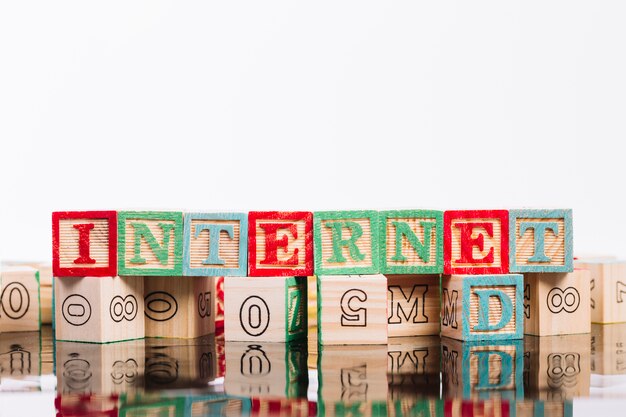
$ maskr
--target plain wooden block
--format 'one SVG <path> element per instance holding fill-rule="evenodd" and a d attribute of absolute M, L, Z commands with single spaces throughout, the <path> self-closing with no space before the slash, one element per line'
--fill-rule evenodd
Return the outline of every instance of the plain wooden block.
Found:
<path fill-rule="evenodd" d="M 268 342 L 259 343 L 237 342 L 227 341 L 225 345 L 226 359 L 226 373 L 224 379 L 224 389 L 227 394 L 236 396 L 266 398 L 293 398 L 306 397 L 308 384 L 307 351 L 306 344 L 297 342 L 280 343 Z"/>
<path fill-rule="evenodd" d="M 522 340 L 482 341 L 470 341 L 464 342 L 444 337 L 442 341 L 442 381 L 443 393 L 445 397 L 457 397 L 467 399 L 499 397 L 505 399 L 513 400 L 517 398 L 522 399 L 524 394 L 523 374 L 524 368 L 524 356 Z"/>
<path fill-rule="evenodd" d="M 443 276 L 442 281 L 441 318 L 441 335 L 462 340 L 496 340 L 519 339 L 523 338 L 523 276 L 518 274 L 507 275 L 463 275 Z"/>
<path fill-rule="evenodd" d="M 380 260 L 380 272 L 384 274 L 441 274 L 443 270 L 443 212 L 431 210 L 397 210 L 379 212 L 380 238 L 379 244 Z"/>
<path fill-rule="evenodd" d="M 118 215 L 118 274 L 125 276 L 183 276 L 183 216 L 182 212 L 142 212 L 120 211 Z"/>
<path fill-rule="evenodd" d="M 384 275 L 337 275 L 335 276 L 317 276 L 317 283 L 318 310 L 317 308 L 318 343 L 322 345 L 375 344 L 387 344 L 387 280 Z"/>
<path fill-rule="evenodd" d="M 313 214 L 309 212 L 282 212 L 278 211 L 260 212 L 253 212 L 248 213 L 248 275 L 257 277 L 272 276 L 282 277 L 287 276 L 307 276 L 313 274 Z"/>
<path fill-rule="evenodd" d="M 3 386 L 8 379 L 29 380 L 35 382 L 39 385 L 39 380 L 42 373 L 41 342 L 41 335 L 37 330 L 32 332 L 8 333 L 0 334 L 0 378 Z"/>
<path fill-rule="evenodd" d="M 575 261 L 575 268 L 589 270 L 591 274 L 591 323 L 613 323 L 626 322 L 626 261 L 599 260 L 597 261 Z"/>
<path fill-rule="evenodd" d="M 591 329 L 591 373 L 599 375 L 626 375 L 626 323 L 615 323 L 613 324 L 592 324 Z"/>
<path fill-rule="evenodd" d="M 39 274 L 37 270 L 33 268 L 24 266 L 14 266 L 12 267 L 4 267 L 0 272 L 0 305 L 1 309 L 0 318 L 0 332 L 39 331 L 41 327 L 40 306 L 40 295 Z"/>
<path fill-rule="evenodd" d="M 56 345 L 57 391 L 61 394 L 85 394 L 96 393 L 100 395 L 119 394 L 142 390 L 144 386 L 144 378 L 145 348 L 143 340 L 135 340 L 108 344 L 96 344 L 58 341 Z"/>
<path fill-rule="evenodd" d="M 330 211 L 326 212 L 314 212 L 315 267 L 315 275 L 338 275 L 375 274 L 379 273 L 380 258 L 379 253 L 379 235 L 378 212 L 374 211 Z"/>
<path fill-rule="evenodd" d="M 509 219 L 507 210 L 461 210 L 444 212 L 444 274 L 505 274 L 509 272 Z"/>
<path fill-rule="evenodd" d="M 525 394 L 530 397 L 550 401 L 562 401 L 575 398 L 586 397 L 590 396 L 590 383 L 591 373 L 590 360 L 591 338 L 590 334 L 576 334 L 572 335 L 538 337 L 530 336 L 524 339 L 526 383 L 527 389 Z"/>
<path fill-rule="evenodd" d="M 183 271 L 185 276 L 247 276 L 248 258 L 248 215 L 244 213 L 184 213 L 184 244 Z"/>
<path fill-rule="evenodd" d="M 117 276 L 117 213 L 113 211 L 69 211 L 67 212 L 52 212 L 53 246 L 53 275 L 65 277 L 100 276 Z"/>
<path fill-rule="evenodd" d="M 570 272 L 574 271 L 573 262 L 573 225 L 571 209 L 563 209 L 559 210 L 509 210 L 509 244 L 510 272 L 532 272 L 539 273 Z"/>
<path fill-rule="evenodd" d="M 214 333 L 215 329 L 215 311 L 216 307 L 215 294 L 215 277 L 158 277 L 144 277 L 145 337 L 180 338 L 195 338 Z"/>
<path fill-rule="evenodd" d="M 227 277 L 224 282 L 224 328 L 226 341 L 246 341 L 283 342 L 307 338 L 307 323 L 306 304 L 307 286 L 306 277 Z"/>
<path fill-rule="evenodd" d="M 98 343 L 103 343 L 143 338 L 145 333 L 144 306 L 142 301 L 144 285 L 144 277 L 85 277 L 81 278 L 69 277 L 56 277 L 55 282 L 55 301 L 56 339 L 60 341 L 74 341 Z"/>
<path fill-rule="evenodd" d="M 40 308 L 41 324 L 51 324 L 53 319 L 53 308 L 52 304 L 53 292 L 53 286 L 40 286 Z"/>
<path fill-rule="evenodd" d="M 439 335 L 440 331 L 440 321 L 439 317 L 440 307 L 440 275 L 386 275 L 388 292 L 387 297 L 388 331 L 388 337 Z"/>
<path fill-rule="evenodd" d="M 590 293 L 590 271 L 578 269 L 570 273 L 529 273 L 524 275 L 524 334 L 542 336 L 587 333 L 591 332 Z"/>
<path fill-rule="evenodd" d="M 431 336 L 405 337 L 390 338 L 387 347 L 387 376 L 390 400 L 401 400 L 419 393 L 427 397 L 438 397 L 440 392 L 440 371 L 441 345 L 440 336 Z"/>

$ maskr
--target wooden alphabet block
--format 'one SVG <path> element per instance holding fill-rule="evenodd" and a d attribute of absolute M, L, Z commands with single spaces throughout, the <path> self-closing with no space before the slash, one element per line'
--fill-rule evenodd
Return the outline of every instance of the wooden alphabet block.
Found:
<path fill-rule="evenodd" d="M 379 236 L 378 213 L 374 211 L 330 211 L 332 212 L 314 212 L 315 267 L 315 275 L 322 275 L 378 274 L 379 270 Z"/>
<path fill-rule="evenodd" d="M 626 323 L 616 323 L 612 324 L 591 324 L 591 370 L 592 374 L 601 375 L 626 375 Z"/>
<path fill-rule="evenodd" d="M 146 337 L 177 338 L 194 338 L 215 333 L 215 277 L 144 277 L 144 286 L 145 332 Z"/>
<path fill-rule="evenodd" d="M 507 210 L 480 210 L 470 211 L 464 210 L 460 211 L 445 211 L 444 216 L 444 274 L 505 274 L 509 272 L 509 219 Z"/>
<path fill-rule="evenodd" d="M 0 332 L 39 331 L 41 327 L 39 281 L 39 272 L 33 268 L 24 266 L 14 266 L 12 267 L 4 267 L 0 272 L 0 305 L 1 309 L 0 318 Z"/>
<path fill-rule="evenodd" d="M 626 322 L 626 261 L 598 260 L 600 261 L 576 261 L 574 267 L 589 270 L 591 274 L 591 323 L 611 323 Z"/>
<path fill-rule="evenodd" d="M 181 276 L 183 271 L 182 255 L 183 251 L 183 212 L 140 212 L 120 211 L 118 215 L 118 274 L 125 276 Z"/>
<path fill-rule="evenodd" d="M 523 335 L 523 276 L 516 274 L 508 275 L 462 275 L 444 276 L 442 280 L 441 329 L 442 336 L 450 337 L 461 340 L 494 340 L 521 339 Z"/>
<path fill-rule="evenodd" d="M 387 296 L 388 332 L 388 337 L 439 335 L 440 331 L 440 275 L 386 275 L 388 292 Z"/>
<path fill-rule="evenodd" d="M 248 341 L 281 342 L 303 339 L 307 337 L 307 321 L 306 306 L 307 284 L 306 277 L 227 277 L 224 282 L 224 318 L 225 341 Z"/>
<path fill-rule="evenodd" d="M 250 212 L 248 216 L 248 244 L 249 276 L 276 276 L 280 277 L 289 276 L 307 276 L 313 274 L 313 214 L 309 212 L 273 212 Z"/>
<path fill-rule="evenodd" d="M 426 397 L 439 397 L 440 391 L 440 374 L 441 338 L 436 336 L 400 337 L 389 339 L 387 354 L 387 375 L 389 394 L 389 400 L 401 400 L 406 397 L 414 396 L 417 392 Z"/>
<path fill-rule="evenodd" d="M 183 267 L 184 275 L 191 276 L 247 276 L 248 256 L 248 216 L 244 213 L 184 213 L 184 256 Z"/>
<path fill-rule="evenodd" d="M 443 272 L 443 212 L 427 210 L 398 210 L 379 212 L 380 232 L 380 269 L 382 274 L 439 274 Z"/>
<path fill-rule="evenodd" d="M 144 285 L 144 277 L 85 277 L 81 278 L 69 277 L 56 278 L 55 279 L 55 296 L 56 340 L 61 341 L 76 341 L 98 343 L 103 343 L 143 338 L 145 333 L 144 306 L 142 301 Z"/>
<path fill-rule="evenodd" d="M 3 386 L 7 379 L 27 380 L 35 382 L 39 388 L 39 380 L 42 373 L 41 342 L 40 332 L 35 331 L 33 332 L 7 333 L 0 334 L 0 378 Z"/>
<path fill-rule="evenodd" d="M 522 399 L 524 394 L 523 374 L 524 366 L 524 357 L 522 340 L 462 342 L 444 337 L 442 341 L 442 381 L 443 393 L 445 397 L 461 397 L 465 399 L 484 398 L 499 398 L 513 400 L 517 398 Z"/>
<path fill-rule="evenodd" d="M 524 276 L 524 334 L 541 336 L 589 333 L 591 329 L 590 296 L 590 271 L 578 269 L 570 273 L 529 273 Z"/>
<path fill-rule="evenodd" d="M 226 356 L 226 373 L 224 379 L 224 389 L 227 394 L 236 396 L 266 398 L 293 398 L 306 397 L 308 384 L 307 351 L 306 344 L 297 342 L 279 343 L 265 342 L 261 343 L 233 342 L 227 341 L 225 346 Z"/>
<path fill-rule="evenodd" d="M 509 244 L 510 272 L 534 272 L 539 273 L 562 272 L 573 272 L 573 233 L 572 210 L 509 210 L 509 227 L 510 235 Z"/>
<path fill-rule="evenodd" d="M 69 212 L 52 212 L 53 245 L 53 275 L 62 277 L 101 276 L 117 276 L 117 213 L 113 211 L 89 211 L 81 212 L 71 211 Z"/>
<path fill-rule="evenodd" d="M 387 344 L 387 279 L 382 275 L 360 275 L 354 276 L 338 275 L 336 276 L 318 276 L 317 280 L 318 314 L 317 318 L 318 332 L 318 343 L 322 345 L 375 344 Z"/>

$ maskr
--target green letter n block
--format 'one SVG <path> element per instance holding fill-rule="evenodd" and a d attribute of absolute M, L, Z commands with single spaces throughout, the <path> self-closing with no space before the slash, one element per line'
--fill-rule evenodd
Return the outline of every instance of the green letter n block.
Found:
<path fill-rule="evenodd" d="M 314 212 L 314 241 L 315 275 L 321 275 L 375 274 L 379 272 L 379 238 L 378 213 L 374 211 L 334 211 L 330 212 Z"/>
<path fill-rule="evenodd" d="M 129 276 L 137 275 L 142 276 L 177 276 L 182 275 L 183 229 L 183 216 L 181 212 L 118 212 L 118 274 Z"/>

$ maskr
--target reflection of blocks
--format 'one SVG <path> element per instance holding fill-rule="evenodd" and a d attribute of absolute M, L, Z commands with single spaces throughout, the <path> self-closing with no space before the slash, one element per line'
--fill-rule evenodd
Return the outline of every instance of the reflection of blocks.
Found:
<path fill-rule="evenodd" d="M 378 232 L 379 234 L 378 215 L 377 211 L 335 211 L 331 212 L 314 212 L 315 265 L 315 275 L 324 275 L 373 274 L 379 273 L 379 254 L 378 249 L 379 243 Z"/>
<path fill-rule="evenodd" d="M 318 343 L 329 345 L 366 344 L 387 344 L 387 279 L 382 275 L 371 275 L 353 276 L 339 275 L 337 276 L 318 276 L 317 281 L 318 308 L 317 313 L 318 335 Z"/>
<path fill-rule="evenodd" d="M 527 389 L 526 395 L 536 398 L 551 401 L 562 401 L 576 397 L 587 397 L 590 393 L 590 335 L 586 334 L 575 335 L 540 337 L 525 337 L 524 342 L 524 370 Z"/>
<path fill-rule="evenodd" d="M 444 216 L 444 274 L 504 274 L 509 272 L 509 225 L 508 212 L 504 210 L 478 210 L 474 211 L 445 211 Z"/>
<path fill-rule="evenodd" d="M 260 344 L 243 342 L 227 342 L 225 346 L 226 354 L 226 374 L 224 380 L 224 388 L 227 394 L 248 397 L 275 398 L 294 398 L 306 396 L 308 381 L 308 372 L 306 364 L 307 350 L 306 345 L 295 342 L 289 343 L 264 343 Z"/>
<path fill-rule="evenodd" d="M 617 324 L 592 324 L 591 329 L 591 371 L 593 374 L 606 375 L 626 375 L 626 337 L 626 323 L 619 323 Z"/>
<path fill-rule="evenodd" d="M 193 338 L 214 333 L 215 327 L 215 290 L 214 277 L 144 277 L 144 286 L 145 329 L 146 337 Z"/>
<path fill-rule="evenodd" d="M 619 261 L 601 260 L 599 261 L 580 261 L 575 262 L 576 268 L 585 269 L 589 270 L 591 275 L 591 323 L 609 323 L 626 322 L 626 261 Z"/>
<path fill-rule="evenodd" d="M 510 275 L 457 275 L 444 277 L 442 281 L 441 322 L 441 335 L 462 340 L 492 340 L 521 339 L 523 334 L 523 275 Z"/>
<path fill-rule="evenodd" d="M 230 397 L 222 394 L 196 395 L 188 396 L 185 417 L 218 416 L 251 416 L 251 399 L 247 398 Z"/>
<path fill-rule="evenodd" d="M 380 271 L 384 274 L 438 274 L 443 272 L 443 213 L 439 211 L 411 210 L 399 210 L 397 211 L 384 211 L 379 213 L 380 229 L 380 256 L 381 262 Z"/>
<path fill-rule="evenodd" d="M 126 276 L 132 275 L 149 276 L 182 276 L 183 228 L 183 214 L 179 212 L 127 212 L 123 211 L 118 213 L 118 274 Z"/>
<path fill-rule="evenodd" d="M 509 215 L 510 240 L 509 244 L 510 266 L 510 272 L 573 272 L 573 247 L 572 210 L 510 210 Z"/>
<path fill-rule="evenodd" d="M 307 286 L 306 277 L 229 277 L 224 280 L 224 318 L 225 341 L 249 341 L 282 342 L 305 338 L 307 334 L 307 323 L 306 304 Z"/>
<path fill-rule="evenodd" d="M 576 270 L 571 273 L 530 273 L 524 276 L 524 333 L 541 336 L 586 333 L 590 333 L 590 272 L 585 270 Z"/>
<path fill-rule="evenodd" d="M 525 399 L 527 400 L 518 401 L 514 404 L 515 408 L 515 414 L 511 413 L 509 414 L 518 417 L 573 417 L 573 401 L 570 400 L 566 401 L 544 401 L 536 399 Z"/>
<path fill-rule="evenodd" d="M 144 362 L 145 358 L 143 340 L 107 344 L 95 344 L 68 342 L 58 342 L 56 346 L 57 390 L 60 394 L 82 394 L 97 393 L 103 395 L 115 393 L 124 393 L 143 389 Z"/>
<path fill-rule="evenodd" d="M 313 214 L 309 212 L 249 212 L 248 217 L 248 268 L 250 276 L 305 276 L 313 274 Z"/>
<path fill-rule="evenodd" d="M 512 400 L 516 398 L 523 398 L 524 389 L 523 384 L 523 361 L 522 340 L 499 341 L 495 342 L 490 341 L 462 342 L 452 339 L 442 338 L 442 379 L 443 393 L 445 397 L 485 398 L 498 397 Z"/>
<path fill-rule="evenodd" d="M 408 396 L 414 396 L 417 392 L 427 397 L 438 397 L 440 393 L 440 353 L 441 345 L 439 336 L 421 336 L 419 337 L 404 337 L 390 339 L 387 352 L 387 377 L 389 389 L 389 398 L 401 400 Z"/>
<path fill-rule="evenodd" d="M 128 402 L 120 405 L 118 417 L 186 417 L 185 413 L 187 402 L 187 397 L 180 397 L 164 398 L 161 394 L 153 399 L 147 397 L 145 400 L 134 402 Z"/>
<path fill-rule="evenodd" d="M 0 293 L 0 332 L 37 331 L 41 329 L 40 304 L 40 294 L 39 275 L 38 271 L 33 268 L 22 266 L 14 266 L 12 267 L 3 267 L 0 271 L 0 280 L 1 284 Z"/>
<path fill-rule="evenodd" d="M 144 314 L 143 293 L 144 281 L 143 277 L 87 277 L 81 278 L 65 277 L 55 279 L 55 298 L 56 340 L 102 343 L 140 338 L 144 338 Z"/>
<path fill-rule="evenodd" d="M 477 399 L 468 400 L 460 398 L 450 398 L 442 401 L 441 413 L 437 414 L 432 414 L 432 416 L 459 417 L 502 417 L 515 416 L 515 402 L 513 402 L 496 397 L 493 398 Z M 540 414 L 528 416 L 531 417 L 546 417 Z"/>
<path fill-rule="evenodd" d="M 440 309 L 440 275 L 387 275 L 387 282 L 388 293 L 387 295 L 388 337 L 403 336 L 434 335 L 439 335 L 440 329 L 439 313 Z"/>
<path fill-rule="evenodd" d="M 248 220 L 246 213 L 184 213 L 184 257 L 183 264 L 184 274 L 190 276 L 247 276 Z"/>
<path fill-rule="evenodd" d="M 31 379 L 39 384 L 39 377 L 41 374 L 41 341 L 39 332 L 20 332 L 22 333 L 0 334 L 0 378 L 6 381 L 8 379 Z"/>

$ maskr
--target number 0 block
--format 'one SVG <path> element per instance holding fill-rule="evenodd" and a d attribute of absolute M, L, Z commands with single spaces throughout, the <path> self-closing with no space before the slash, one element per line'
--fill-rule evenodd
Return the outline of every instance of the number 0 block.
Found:
<path fill-rule="evenodd" d="M 224 280 L 224 329 L 226 341 L 248 341 L 283 342 L 305 338 L 307 334 L 307 315 L 306 310 L 307 284 L 306 277 L 229 277 Z"/>
<path fill-rule="evenodd" d="M 21 266 L 3 268 L 0 272 L 0 280 L 1 284 L 0 293 L 0 304 L 1 308 L 0 317 L 0 332 L 33 331 L 39 331 L 41 327 L 40 306 L 40 297 L 39 274 L 34 268 Z"/>

